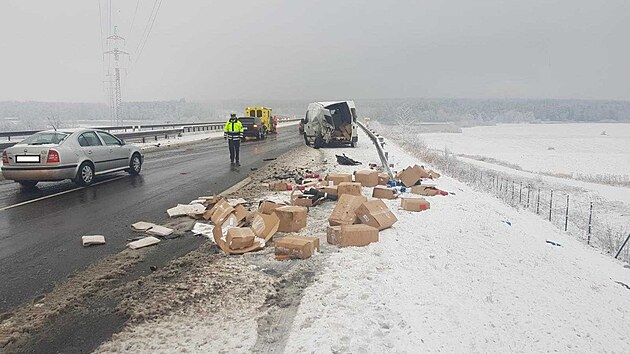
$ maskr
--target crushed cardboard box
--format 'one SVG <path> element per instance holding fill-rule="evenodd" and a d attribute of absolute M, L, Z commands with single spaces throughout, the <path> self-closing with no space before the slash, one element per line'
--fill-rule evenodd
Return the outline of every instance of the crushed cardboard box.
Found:
<path fill-rule="evenodd" d="M 213 238 L 216 244 L 227 254 L 242 254 L 255 251 L 262 249 L 277 231 L 279 224 L 279 219 L 274 215 L 267 215 L 259 213 L 256 213 L 253 218 L 251 224 L 251 228 L 256 236 L 256 237 L 252 246 L 235 250 L 230 248 L 227 243 L 227 234 L 229 229 L 236 227 L 236 218 L 233 214 L 229 216 L 223 224 L 215 226 L 213 230 Z"/>
<path fill-rule="evenodd" d="M 278 231 L 280 221 L 276 214 L 269 215 L 260 213 L 256 213 L 253 217 L 251 224 L 251 228 L 252 228 L 256 236 L 265 240 L 265 241 L 269 241 L 274 234 Z"/>
<path fill-rule="evenodd" d="M 440 175 L 439 173 L 432 170 L 430 170 L 428 171 L 429 175 L 429 178 L 433 179 L 437 179 L 437 178 L 441 177 L 441 173 Z"/>
<path fill-rule="evenodd" d="M 300 191 L 296 190 L 291 193 L 291 205 L 296 206 L 311 207 L 317 204 L 317 200 L 314 199 L 314 196 L 310 195 L 305 195 Z"/>
<path fill-rule="evenodd" d="M 274 213 L 279 217 L 280 223 L 278 230 L 280 232 L 296 232 L 307 226 L 306 225 L 307 213 L 308 209 L 306 207 L 294 206 L 286 206 L 275 209 Z"/>
<path fill-rule="evenodd" d="M 131 242 L 127 245 L 129 248 L 134 250 L 154 245 L 160 242 L 161 241 L 157 238 L 152 236 L 149 236 L 136 241 Z"/>
<path fill-rule="evenodd" d="M 214 226 L 198 222 L 196 222 L 193 227 L 194 228 L 190 231 L 194 234 L 199 236 L 200 235 L 212 239 L 212 232 L 214 228 Z"/>
<path fill-rule="evenodd" d="M 275 254 L 277 258 L 287 258 L 291 259 L 295 258 L 304 259 L 311 257 L 319 247 L 319 239 L 314 237 L 292 236 L 288 236 L 274 241 L 275 245 Z"/>
<path fill-rule="evenodd" d="M 355 225 L 341 225 L 338 230 L 333 230 L 330 237 L 326 239 L 328 243 L 335 245 L 339 247 L 366 246 L 371 243 L 379 241 L 379 230 L 371 226 L 362 224 L 357 224 Z"/>
<path fill-rule="evenodd" d="M 395 189 L 382 186 L 378 186 L 374 187 L 372 197 L 382 199 L 395 199 L 398 197 L 398 193 Z"/>
<path fill-rule="evenodd" d="M 373 170 L 360 170 L 355 172 L 355 181 L 359 183 L 365 187 L 373 187 L 379 184 L 379 175 L 377 171 Z"/>
<path fill-rule="evenodd" d="M 138 232 L 144 232 L 151 228 L 151 227 L 155 226 L 155 224 L 147 222 L 141 221 L 142 222 L 137 222 L 131 225 L 132 230 Z"/>
<path fill-rule="evenodd" d="M 234 208 L 234 213 L 237 219 L 237 224 L 240 225 L 246 222 L 247 222 L 251 221 L 253 214 L 248 210 L 241 204 L 237 204 Z"/>
<path fill-rule="evenodd" d="M 227 217 L 232 214 L 236 210 L 231 206 L 230 206 L 228 202 L 224 200 L 221 200 L 212 208 L 210 220 L 216 225 L 222 224 Z"/>
<path fill-rule="evenodd" d="M 273 182 L 269 184 L 269 189 L 272 191 L 285 191 L 289 190 L 290 186 L 290 185 L 284 182 Z"/>
<path fill-rule="evenodd" d="M 410 187 L 417 184 L 421 179 L 423 175 L 423 171 L 420 166 L 416 165 L 412 167 L 410 166 L 399 172 L 396 178 L 401 181 L 402 184 L 407 187 Z"/>
<path fill-rule="evenodd" d="M 347 194 L 339 197 L 339 199 L 328 220 L 330 226 L 335 226 L 347 224 L 354 224 L 357 218 L 355 212 L 355 210 L 361 206 L 368 199 L 364 196 L 355 196 Z"/>
<path fill-rule="evenodd" d="M 387 185 L 390 179 L 388 174 L 386 173 L 379 173 L 378 176 L 378 185 Z"/>
<path fill-rule="evenodd" d="M 441 190 L 434 186 L 430 185 L 420 185 L 416 186 L 411 187 L 411 193 L 425 196 L 448 195 L 448 192 Z"/>
<path fill-rule="evenodd" d="M 377 199 L 362 203 L 360 207 L 355 210 L 356 215 L 362 224 L 366 224 L 381 230 L 388 228 L 395 224 L 397 220 L 396 216 L 392 213 L 382 200 Z"/>
<path fill-rule="evenodd" d="M 337 187 L 338 196 L 341 196 L 345 194 L 356 195 L 356 196 L 361 195 L 361 183 L 355 182 L 341 182 Z"/>
<path fill-rule="evenodd" d="M 423 198 L 402 198 L 401 201 L 401 208 L 408 211 L 422 211 L 430 209 L 430 202 Z"/>
<path fill-rule="evenodd" d="M 338 196 L 338 186 L 323 186 L 318 188 L 319 191 L 329 194 L 329 195 Z"/>
<path fill-rule="evenodd" d="M 226 239 L 228 247 L 235 250 L 251 247 L 254 243 L 256 236 L 251 228 L 247 227 L 235 227 L 227 230 L 227 235 Z"/>
<path fill-rule="evenodd" d="M 333 182 L 333 185 L 338 185 L 343 182 L 353 182 L 352 174 L 342 173 L 339 173 L 335 174 L 331 174 L 327 175 L 326 180 L 327 181 Z"/>
<path fill-rule="evenodd" d="M 93 245 L 99 245 L 106 244 L 105 237 L 101 235 L 84 235 L 86 236 L 82 236 L 82 245 L 85 247 Z"/>

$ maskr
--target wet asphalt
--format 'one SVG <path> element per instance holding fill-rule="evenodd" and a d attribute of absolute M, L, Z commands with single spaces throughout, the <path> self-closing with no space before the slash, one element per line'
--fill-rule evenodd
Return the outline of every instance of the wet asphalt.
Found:
<path fill-rule="evenodd" d="M 280 128 L 278 136 L 269 136 L 266 140 L 247 142 L 241 145 L 241 168 L 235 169 L 230 168 L 227 144 L 221 139 L 201 142 L 178 148 L 147 153 L 142 172 L 139 176 L 132 176 L 122 173 L 100 178 L 102 184 L 76 190 L 77 186 L 69 182 L 42 183 L 33 191 L 22 190 L 16 183 L 0 180 L 0 209 L 47 196 L 51 198 L 0 211 L 0 313 L 40 296 L 51 290 L 55 284 L 108 255 L 119 252 L 125 248 L 130 233 L 129 225 L 140 220 L 163 224 L 169 220 L 165 210 L 179 203 L 187 203 L 199 196 L 219 193 L 248 176 L 253 169 L 268 163 L 262 160 L 276 157 L 302 144 L 303 140 L 294 126 Z M 200 242 L 179 241 L 170 243 L 163 257 L 173 258 L 186 253 Z M 106 236 L 107 244 L 103 246 L 84 248 L 81 244 L 81 235 L 97 234 Z"/>

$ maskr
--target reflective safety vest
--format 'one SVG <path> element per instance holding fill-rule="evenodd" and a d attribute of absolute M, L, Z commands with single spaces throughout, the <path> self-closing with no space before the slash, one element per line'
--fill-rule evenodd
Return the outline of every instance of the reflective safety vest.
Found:
<path fill-rule="evenodd" d="M 230 140 L 239 140 L 243 138 L 243 127 L 242 123 L 238 120 L 234 121 L 228 120 L 225 125 L 224 130 L 224 136 L 228 138 Z"/>

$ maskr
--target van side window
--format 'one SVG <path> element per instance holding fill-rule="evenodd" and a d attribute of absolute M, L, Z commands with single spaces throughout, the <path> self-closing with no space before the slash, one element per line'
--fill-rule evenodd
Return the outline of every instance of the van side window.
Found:
<path fill-rule="evenodd" d="M 255 110 L 250 110 L 249 115 L 251 117 L 255 117 Z"/>
<path fill-rule="evenodd" d="M 260 117 L 258 118 L 262 117 L 262 110 L 257 110 L 257 117 Z"/>

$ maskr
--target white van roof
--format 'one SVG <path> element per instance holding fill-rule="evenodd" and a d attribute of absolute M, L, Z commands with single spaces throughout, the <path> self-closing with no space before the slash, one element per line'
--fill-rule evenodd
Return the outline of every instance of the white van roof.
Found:
<path fill-rule="evenodd" d="M 350 108 L 356 108 L 354 101 L 350 100 L 351 101 L 332 101 L 320 102 L 316 102 L 318 103 L 325 107 L 327 107 L 331 105 L 343 103 L 347 103 Z"/>

